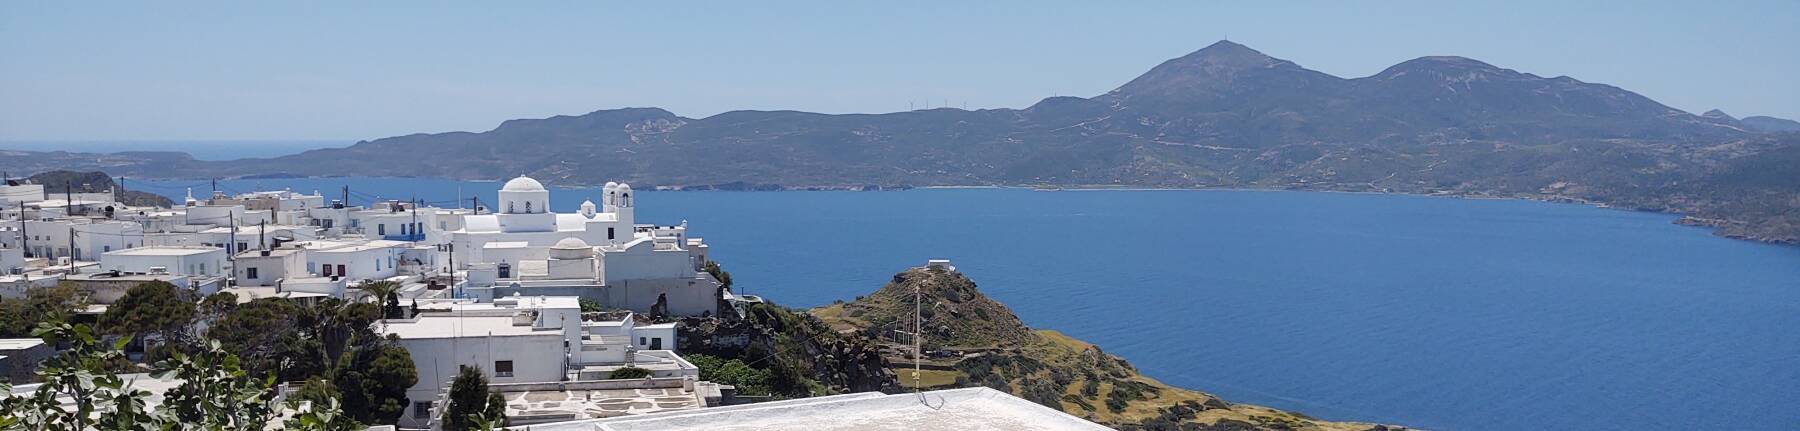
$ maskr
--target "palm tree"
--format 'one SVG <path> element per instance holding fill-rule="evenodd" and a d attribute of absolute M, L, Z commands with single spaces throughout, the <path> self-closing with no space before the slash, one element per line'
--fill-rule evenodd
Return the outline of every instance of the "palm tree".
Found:
<path fill-rule="evenodd" d="M 358 288 L 376 300 L 374 302 L 382 307 L 382 318 L 395 318 L 400 311 L 397 293 L 402 287 L 400 283 L 387 280 L 365 282 Z"/>

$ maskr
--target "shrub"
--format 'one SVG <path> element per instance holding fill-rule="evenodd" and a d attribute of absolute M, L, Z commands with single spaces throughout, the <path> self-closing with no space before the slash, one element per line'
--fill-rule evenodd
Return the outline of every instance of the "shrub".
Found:
<path fill-rule="evenodd" d="M 636 367 L 626 367 L 612 370 L 607 377 L 609 379 L 638 379 L 652 376 L 652 372 L 648 369 Z"/>

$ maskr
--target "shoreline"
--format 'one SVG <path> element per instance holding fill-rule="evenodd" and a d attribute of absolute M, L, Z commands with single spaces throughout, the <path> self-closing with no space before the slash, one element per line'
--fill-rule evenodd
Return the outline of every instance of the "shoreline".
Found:
<path fill-rule="evenodd" d="M 828 192 L 833 191 L 874 192 L 891 192 L 917 189 L 943 190 L 1021 189 L 1049 192 L 1148 191 L 1185 192 L 1201 191 L 1214 192 L 1279 192 L 1290 191 L 1368 195 L 1386 195 L 1479 200 L 1512 200 L 1581 205 L 1595 208 L 1660 214 L 1673 216 L 1672 225 L 1709 228 L 1712 235 L 1729 239 L 1780 246 L 1800 246 L 1794 241 L 1762 237 L 1730 234 L 1725 231 L 1726 226 L 1746 223 L 1738 220 L 1718 218 L 1704 218 L 1680 212 L 1621 207 L 1602 202 L 1562 196 L 1536 195 L 1521 195 L 1507 196 L 1482 193 L 1442 192 L 1419 193 L 1415 192 L 1328 189 L 1287 187 L 1243 187 L 1239 186 L 1153 187 L 1113 185 L 1065 185 L 1057 186 L 1035 185 L 939 185 L 919 186 L 903 185 L 887 186 L 874 184 L 860 185 L 826 185 L 800 186 L 776 184 L 738 183 L 698 185 L 654 185 L 643 190 L 662 192 Z M 404 179 L 482 183 L 503 181 L 499 179 L 463 179 L 422 176 L 296 176 L 246 178 L 242 177 L 228 178 L 233 181 L 282 180 L 314 180 L 339 178 Z M 581 190 L 599 188 L 604 184 L 558 184 L 553 180 L 548 183 L 553 188 L 568 190 Z M 138 179 L 145 182 L 203 180 L 208 178 L 167 177 L 154 179 Z"/>

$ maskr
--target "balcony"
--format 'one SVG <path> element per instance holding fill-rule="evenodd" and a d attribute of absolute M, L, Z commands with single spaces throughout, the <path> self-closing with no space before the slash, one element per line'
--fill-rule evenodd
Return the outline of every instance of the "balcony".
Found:
<path fill-rule="evenodd" d="M 425 235 L 421 233 L 412 233 L 414 234 L 398 235 L 388 235 L 382 236 L 382 240 L 415 242 L 422 241 L 425 239 Z"/>

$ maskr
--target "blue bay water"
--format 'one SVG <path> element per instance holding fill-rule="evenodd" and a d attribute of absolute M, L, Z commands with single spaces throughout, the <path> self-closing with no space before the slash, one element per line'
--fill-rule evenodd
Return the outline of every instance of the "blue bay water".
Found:
<path fill-rule="evenodd" d="M 1794 429 L 1800 426 L 1800 249 L 1717 238 L 1702 229 L 1671 225 L 1672 216 L 1538 202 L 1296 192 L 1196 191 L 1034 191 L 1010 189 L 938 189 L 897 192 L 654 192 L 639 196 L 639 221 L 666 224 L 687 220 L 744 289 L 795 308 L 816 306 L 872 292 L 898 271 L 931 258 L 948 258 L 1033 327 L 1054 329 L 1097 344 L 1167 383 L 1216 393 L 1230 400 L 1291 409 L 1321 418 L 1383 422 L 1446 430 Z M 412 179 L 327 178 L 222 181 L 228 191 L 290 187 L 335 196 L 348 183 L 358 203 L 371 198 L 421 199 L 449 205 L 476 193 L 491 203 L 499 183 Z M 204 194 L 204 181 L 137 182 L 139 188 L 180 198 L 186 185 Z M 553 208 L 569 212 L 596 190 L 553 190 Z"/>

